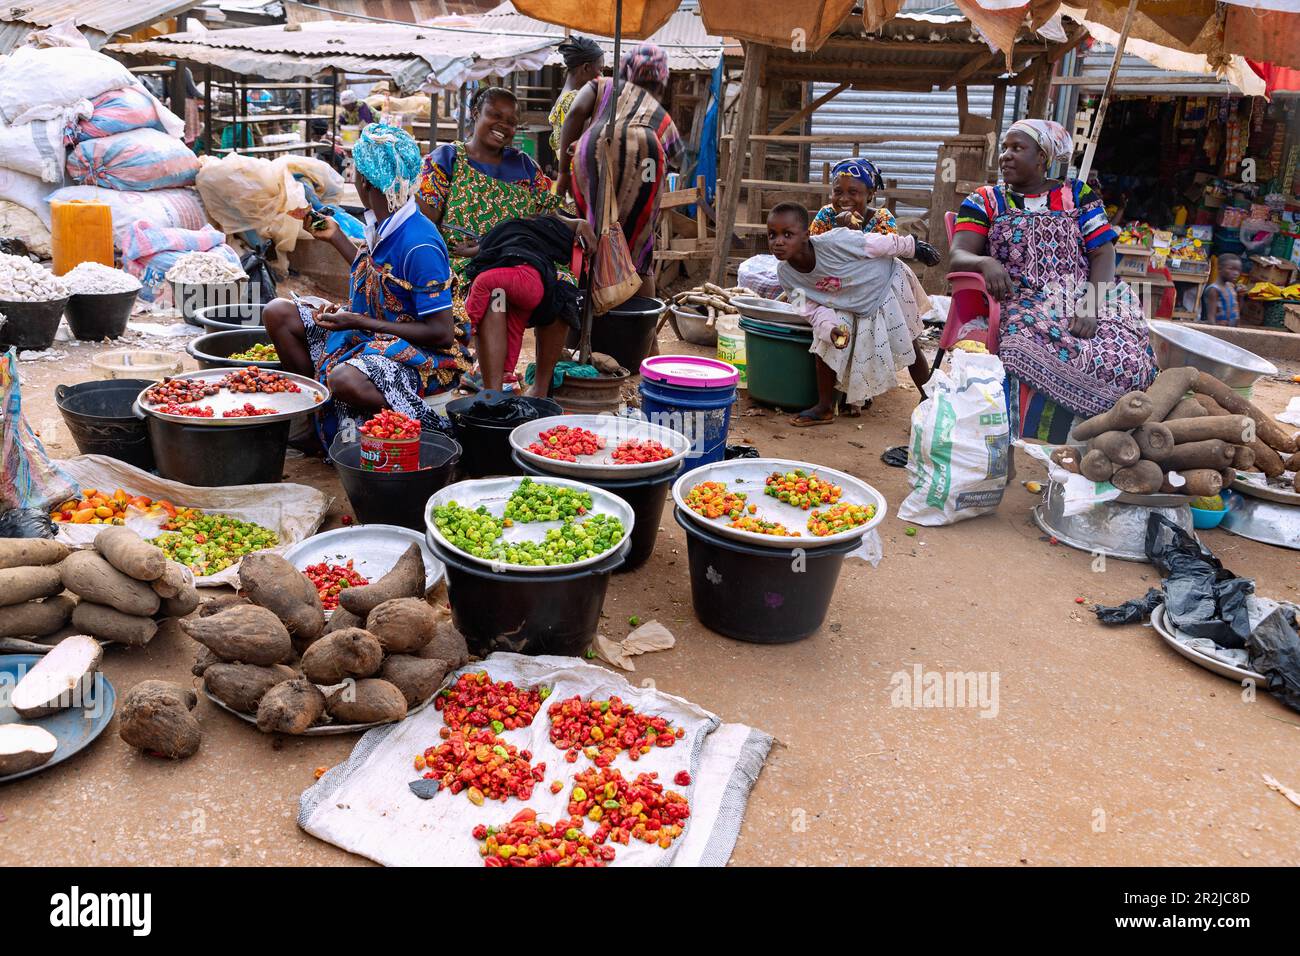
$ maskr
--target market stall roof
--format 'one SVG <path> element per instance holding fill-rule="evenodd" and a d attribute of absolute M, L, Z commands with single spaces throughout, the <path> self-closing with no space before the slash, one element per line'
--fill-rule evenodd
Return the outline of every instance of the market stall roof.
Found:
<path fill-rule="evenodd" d="M 1125 54 L 1114 87 L 1115 94 L 1151 96 L 1265 95 L 1265 84 L 1241 56 L 1231 56 L 1216 69 L 1205 55 L 1185 52 L 1145 41 L 1130 39 L 1125 43 Z M 1077 77 L 1057 77 L 1053 85 L 1067 85 L 1091 91 L 1100 90 L 1105 84 L 1119 34 L 1101 25 L 1085 21 L 1088 31 L 1097 42 L 1080 58 L 1081 74 Z"/>
<path fill-rule="evenodd" d="M 402 92 L 455 90 L 471 79 L 541 68 L 556 40 L 549 37 L 508 37 L 476 36 L 402 24 L 349 21 L 305 22 L 293 28 L 273 26 L 173 34 L 148 41 L 113 44 L 108 49 L 121 54 L 183 60 L 219 67 L 233 73 L 273 80 L 289 80 L 308 77 L 333 69 L 344 72 L 390 76 Z"/>
<path fill-rule="evenodd" d="M 168 19 L 200 5 L 201 0 L 40 0 L 22 4 L 12 3 L 0 7 L 0 54 L 6 54 L 23 43 L 30 32 L 68 21 L 77 26 L 92 48 L 99 49 L 115 34 L 131 32 L 159 21 Z"/>
<path fill-rule="evenodd" d="M 681 8 L 672 14 L 667 23 L 648 38 L 665 50 L 671 70 L 681 72 L 713 71 L 724 52 L 740 54 L 739 43 L 715 36 L 709 34 L 697 12 Z M 547 36 L 557 43 L 564 39 L 565 29 L 518 12 L 513 4 L 508 0 L 485 13 L 474 16 L 452 16 L 435 18 L 427 22 L 431 25 L 458 30 L 482 30 L 498 36 Z M 613 57 L 613 39 L 592 36 L 605 50 L 607 57 Z M 563 58 L 553 51 L 546 63 L 553 65 L 562 64 Z"/>

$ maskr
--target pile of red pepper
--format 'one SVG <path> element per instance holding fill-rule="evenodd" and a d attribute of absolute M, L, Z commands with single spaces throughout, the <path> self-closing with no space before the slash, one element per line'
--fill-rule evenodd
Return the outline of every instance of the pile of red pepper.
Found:
<path fill-rule="evenodd" d="M 583 832 L 581 818 L 574 818 L 551 824 L 537 821 L 536 814 L 532 809 L 523 809 L 505 827 L 495 828 L 479 824 L 472 832 L 473 837 L 481 842 L 479 852 L 487 867 L 604 867 L 615 858 L 614 846 L 597 846 L 594 840 Z"/>
<path fill-rule="evenodd" d="M 222 412 L 222 418 L 252 417 L 264 415 L 277 414 L 277 410 L 273 408 L 259 408 L 250 403 L 245 402 L 243 406 Z"/>
<path fill-rule="evenodd" d="M 529 452 L 554 460 L 576 462 L 577 456 L 594 454 L 605 447 L 605 440 L 589 430 L 562 425 L 558 425 L 539 433 L 539 440 L 532 443 L 526 448 Z"/>
<path fill-rule="evenodd" d="M 656 462 L 672 457 L 672 451 L 655 440 L 625 439 L 615 449 L 612 458 L 615 464 L 635 464 Z"/>
<path fill-rule="evenodd" d="M 529 726 L 550 691 L 546 687 L 519 689 L 511 682 L 493 682 L 485 670 L 461 675 L 453 686 L 442 691 L 434 702 L 435 709 L 442 712 L 443 719 L 449 729 L 458 730 L 468 727 L 489 727 L 495 733 Z"/>
<path fill-rule="evenodd" d="M 607 700 L 585 701 L 577 695 L 571 698 L 552 704 L 548 711 L 551 721 L 549 738 L 559 748 L 566 751 L 566 761 L 575 763 L 580 750 L 600 768 L 606 767 L 623 751 L 627 751 L 630 759 L 635 760 L 650 752 L 651 746 L 670 747 L 685 733 L 682 728 L 673 729 L 665 718 L 640 714 L 615 695 Z"/>
<path fill-rule="evenodd" d="M 593 836 L 594 843 L 604 844 L 607 840 L 625 845 L 633 838 L 668 850 L 674 840 L 681 835 L 690 812 L 687 798 L 674 791 L 665 791 L 663 785 L 656 782 L 657 773 L 642 773 L 629 783 L 617 769 L 589 769 L 576 775 L 567 810 L 575 819 L 584 817 L 597 823 L 599 827 Z"/>
<path fill-rule="evenodd" d="M 373 438 L 407 440 L 418 437 L 422 431 L 420 422 L 389 409 L 383 409 L 363 424 L 359 430 L 363 434 Z"/>
<path fill-rule="evenodd" d="M 308 566 L 303 572 L 317 589 L 324 610 L 331 611 L 339 606 L 339 592 L 345 588 L 362 586 L 370 583 L 368 579 L 354 570 L 354 559 L 349 559 L 345 565 L 337 565 L 324 562 Z"/>
<path fill-rule="evenodd" d="M 210 418 L 214 416 L 214 410 L 209 406 L 182 405 L 171 402 L 164 402 L 156 406 L 155 410 L 160 413 L 193 417 Z"/>
<path fill-rule="evenodd" d="M 485 799 L 505 800 L 511 797 L 526 801 L 531 798 L 533 788 L 545 775 L 545 762 L 531 766 L 531 751 L 521 751 L 486 729 L 465 732 L 449 730 L 445 727 L 439 730 L 444 742 L 415 757 L 414 766 L 426 779 L 437 780 L 454 795 L 464 791 L 472 804 L 482 805 Z"/>

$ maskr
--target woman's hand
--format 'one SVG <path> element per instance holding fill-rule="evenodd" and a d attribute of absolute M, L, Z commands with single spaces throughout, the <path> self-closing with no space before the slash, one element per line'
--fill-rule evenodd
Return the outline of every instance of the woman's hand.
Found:
<path fill-rule="evenodd" d="M 318 326 L 330 332 L 354 330 L 365 331 L 369 328 L 370 318 L 366 315 L 345 311 L 336 303 L 331 303 L 317 310 L 315 317 L 315 321 Z"/>
<path fill-rule="evenodd" d="M 338 224 L 332 216 L 326 215 L 322 215 L 308 219 L 308 231 L 315 239 L 332 242 L 339 230 Z"/>
<path fill-rule="evenodd" d="M 1005 267 L 996 258 L 989 256 L 984 256 L 979 263 L 979 271 L 984 277 L 989 294 L 1000 300 L 1009 299 L 1013 290 L 1013 282 Z"/>
<path fill-rule="evenodd" d="M 468 240 L 463 240 L 453 244 L 451 251 L 453 255 L 466 258 L 472 258 L 478 254 L 480 250 L 479 243 Z"/>
<path fill-rule="evenodd" d="M 1086 314 L 1082 311 L 1076 311 L 1069 321 L 1068 327 L 1071 334 L 1077 338 L 1088 339 L 1092 338 L 1096 333 L 1098 325 L 1098 316 Z"/>
<path fill-rule="evenodd" d="M 571 193 L 571 174 L 567 168 L 561 172 L 556 180 L 556 194 L 562 199 Z"/>
<path fill-rule="evenodd" d="M 837 227 L 843 227 L 857 229 L 861 228 L 863 224 L 863 219 L 855 212 L 851 210 L 846 210 L 841 212 L 836 216 L 835 220 Z"/>
<path fill-rule="evenodd" d="M 594 250 L 597 243 L 597 238 L 593 228 L 588 221 L 584 219 L 580 219 L 575 222 L 575 231 L 577 238 L 586 244 L 584 248 L 588 251 Z"/>

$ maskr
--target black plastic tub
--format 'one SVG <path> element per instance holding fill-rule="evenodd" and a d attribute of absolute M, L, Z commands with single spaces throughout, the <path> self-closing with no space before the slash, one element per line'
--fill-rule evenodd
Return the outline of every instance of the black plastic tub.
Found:
<path fill-rule="evenodd" d="M 802 550 L 798 557 L 789 549 L 755 547 L 706 531 L 674 508 L 674 519 L 686 531 L 693 606 L 697 617 L 704 626 L 724 636 L 753 643 L 789 643 L 809 637 L 821 627 L 829 607 L 845 555 L 859 547 L 860 540 Z"/>
<path fill-rule="evenodd" d="M 118 379 L 90 381 L 74 385 L 57 385 L 55 391 L 56 403 L 80 453 L 103 455 L 121 460 L 144 470 L 153 470 L 155 463 L 149 433 L 145 422 L 136 416 L 133 410 L 133 403 L 143 389 L 155 384 L 152 380 Z"/>
<path fill-rule="evenodd" d="M 126 292 L 101 294 L 73 294 L 66 304 L 66 315 L 70 329 L 76 339 L 83 341 L 98 341 L 106 338 L 117 339 L 125 332 L 129 318 L 140 290 Z"/>
<path fill-rule="evenodd" d="M 635 521 L 630 538 L 631 547 L 625 562 L 615 573 L 626 573 L 640 568 L 650 557 L 654 550 L 664 505 L 672 482 L 680 473 L 680 466 L 664 474 L 637 479 L 622 480 L 584 477 L 578 480 L 610 492 L 623 500 L 633 509 Z M 523 461 L 515 451 L 512 456 L 516 466 L 526 475 L 568 478 L 572 476 L 554 474 Z"/>
<path fill-rule="evenodd" d="M 0 302 L 0 311 L 7 319 L 0 328 L 0 346 L 13 346 L 21 350 L 44 350 L 52 347 L 68 298 L 64 297 L 56 300 L 29 302 Z"/>
<path fill-rule="evenodd" d="M 360 443 L 344 442 L 338 434 L 330 446 L 329 455 L 358 521 L 363 524 L 382 524 L 397 525 L 421 532 L 425 531 L 425 507 L 430 497 L 449 482 L 463 449 L 455 440 L 438 432 L 423 431 L 420 441 L 420 470 L 409 472 L 383 472 L 365 471 L 360 468 Z"/>
<path fill-rule="evenodd" d="M 635 373 L 650 352 L 658 322 L 667 305 L 660 299 L 639 296 L 634 296 L 608 313 L 594 317 L 592 325 L 592 350 L 611 356 L 623 367 Z M 568 348 L 579 348 L 580 334 L 576 329 L 569 333 Z"/>
<path fill-rule="evenodd" d="M 276 483 L 282 480 L 285 455 L 292 420 L 245 426 L 211 426 L 179 424 L 147 414 L 147 423 L 159 474 L 164 478 L 201 487 L 225 487 L 245 484 Z"/>
<path fill-rule="evenodd" d="M 445 563 L 453 623 L 465 637 L 471 654 L 484 657 L 497 650 L 533 655 L 581 656 L 596 635 L 611 573 L 624 562 L 629 544 L 599 563 L 571 572 L 543 573 L 497 570 L 464 559 L 442 547 L 430 534 L 425 536 L 436 557 Z"/>
<path fill-rule="evenodd" d="M 230 355 L 244 351 L 256 344 L 272 344 L 269 332 L 261 327 L 208 333 L 197 337 L 186 346 L 187 353 L 196 360 L 201 369 L 225 367 L 255 367 L 279 370 L 282 364 L 277 361 L 273 362 L 232 359 Z"/>
<path fill-rule="evenodd" d="M 491 392 L 450 401 L 446 409 L 463 452 L 461 463 L 462 472 L 469 478 L 496 476 L 521 475 L 525 473 L 514 463 L 509 435 L 523 421 L 512 421 L 506 425 L 475 419 L 473 407 Z M 519 396 L 517 400 L 527 403 L 538 410 L 537 418 L 563 415 L 564 409 L 554 400 Z"/>
<path fill-rule="evenodd" d="M 186 319 L 191 324 L 196 324 L 210 331 L 225 331 L 247 329 L 263 326 L 262 315 L 263 305 L 250 303 L 239 303 L 209 306 L 198 310 L 194 315 L 193 321 Z"/>

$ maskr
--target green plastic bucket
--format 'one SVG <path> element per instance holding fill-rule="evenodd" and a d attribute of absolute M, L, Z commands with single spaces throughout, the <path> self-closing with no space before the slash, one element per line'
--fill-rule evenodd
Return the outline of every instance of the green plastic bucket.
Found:
<path fill-rule="evenodd" d="M 783 325 L 745 317 L 740 320 L 740 327 L 745 333 L 748 391 L 751 399 L 760 403 L 790 410 L 802 410 L 817 405 L 816 358 L 809 351 L 814 336 L 809 327 Z"/>

